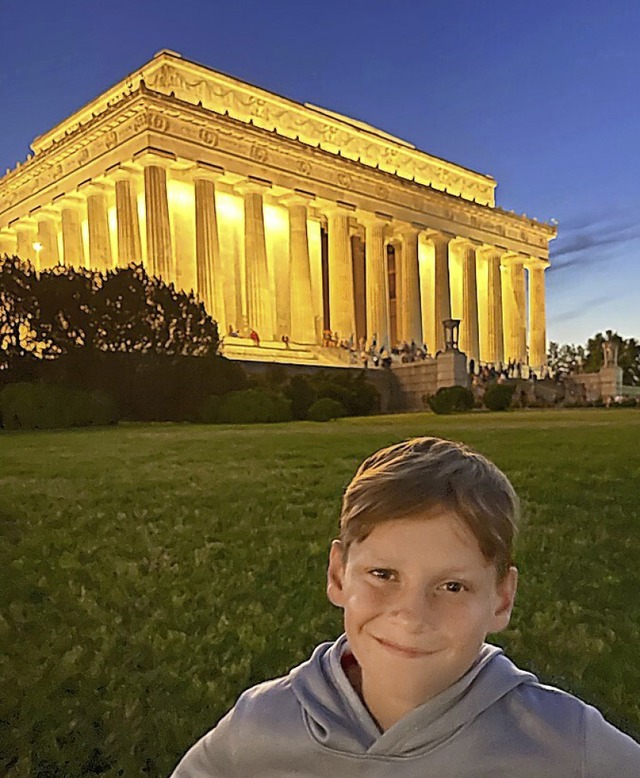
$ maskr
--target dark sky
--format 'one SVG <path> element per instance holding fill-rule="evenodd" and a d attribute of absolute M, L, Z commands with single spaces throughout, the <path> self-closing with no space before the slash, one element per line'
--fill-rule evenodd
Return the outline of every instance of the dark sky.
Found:
<path fill-rule="evenodd" d="M 0 171 L 11 168 L 28 154 L 31 141 L 152 57 L 159 49 L 170 48 L 193 60 L 300 101 L 310 102 L 368 122 L 415 144 L 418 148 L 497 178 L 499 206 L 543 220 L 558 219 L 560 233 L 552 248 L 552 267 L 548 272 L 548 333 L 550 340 L 584 343 L 594 332 L 611 328 L 628 337 L 640 337 L 640 0 L 411 0 L 328 0 L 324 2 L 248 0 L 110 0 L 0 1 Z"/>

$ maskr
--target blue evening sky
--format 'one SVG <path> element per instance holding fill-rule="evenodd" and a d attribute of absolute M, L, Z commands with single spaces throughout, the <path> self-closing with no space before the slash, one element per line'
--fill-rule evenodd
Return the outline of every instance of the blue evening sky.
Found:
<path fill-rule="evenodd" d="M 109 0 L 103 3 L 90 0 L 0 0 L 0 171 L 13 167 L 28 154 L 30 142 L 164 48 L 302 102 L 307 101 L 360 119 L 412 142 L 420 149 L 497 178 L 497 204 L 542 220 L 558 219 L 560 236 L 552 245 L 552 267 L 547 274 L 548 337 L 555 341 L 583 343 L 595 332 L 611 328 L 628 337 L 640 335 L 640 0 L 360 0 L 261 0 Z"/>

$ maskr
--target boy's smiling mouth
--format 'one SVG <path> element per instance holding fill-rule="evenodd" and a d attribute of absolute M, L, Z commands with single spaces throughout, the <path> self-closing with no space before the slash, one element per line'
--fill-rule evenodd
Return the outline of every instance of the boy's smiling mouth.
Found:
<path fill-rule="evenodd" d="M 436 651 L 431 651 L 409 647 L 405 647 L 391 641 L 374 636 L 374 639 L 385 648 L 395 653 L 408 658 L 418 658 L 433 655 Z"/>

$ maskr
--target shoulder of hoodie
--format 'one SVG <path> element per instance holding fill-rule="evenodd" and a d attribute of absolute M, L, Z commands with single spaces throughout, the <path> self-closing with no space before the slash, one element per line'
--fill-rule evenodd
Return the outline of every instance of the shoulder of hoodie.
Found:
<path fill-rule="evenodd" d="M 628 768 L 631 764 L 640 770 L 640 744 L 608 722 L 598 709 L 570 693 L 555 687 L 543 684 L 532 679 L 511 690 L 502 701 L 509 711 L 509 717 L 518 728 L 533 730 L 539 735 L 551 738 L 559 737 L 570 739 L 583 754 L 583 765 L 586 770 L 585 775 L 604 776 L 615 776 L 615 765 Z"/>
<path fill-rule="evenodd" d="M 247 770 L 258 769 L 258 765 L 253 765 L 252 760 L 261 754 L 260 746 L 273 747 L 273 735 L 282 719 L 299 711 L 299 707 L 291 688 L 289 677 L 285 676 L 261 683 L 244 691 L 227 714 L 188 751 L 170 778 L 208 778 L 212 776 L 223 778 L 246 778 Z"/>

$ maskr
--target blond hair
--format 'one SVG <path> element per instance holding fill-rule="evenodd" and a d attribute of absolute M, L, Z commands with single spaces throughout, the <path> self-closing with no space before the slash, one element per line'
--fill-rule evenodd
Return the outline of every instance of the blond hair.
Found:
<path fill-rule="evenodd" d="M 463 444 L 433 437 L 418 437 L 380 450 L 367 458 L 360 466 L 344 494 L 340 519 L 340 536 L 345 562 L 351 544 L 364 541 L 376 526 L 389 520 L 433 515 L 443 509 L 451 511 L 465 524 L 477 539 L 484 557 L 496 566 L 499 578 L 503 577 L 512 564 L 512 554 L 519 516 L 519 500 L 511 484 L 502 471 L 485 457 Z"/>

